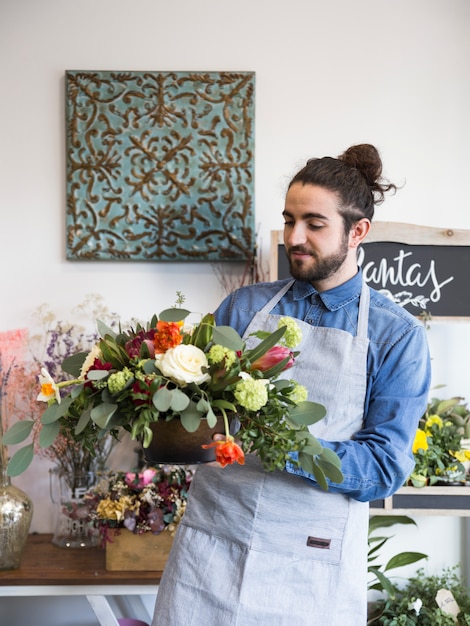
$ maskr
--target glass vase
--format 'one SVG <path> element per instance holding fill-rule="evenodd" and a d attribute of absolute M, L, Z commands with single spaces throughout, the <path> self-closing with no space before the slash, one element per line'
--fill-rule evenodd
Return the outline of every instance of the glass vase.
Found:
<path fill-rule="evenodd" d="M 83 497 L 86 491 L 95 485 L 97 480 L 95 472 L 72 469 L 68 471 L 55 467 L 50 473 L 50 488 L 51 498 L 56 507 L 55 529 L 51 543 L 59 547 L 72 549 L 94 547 L 100 544 L 99 531 L 94 526 L 90 516 L 90 506 Z"/>
<path fill-rule="evenodd" d="M 0 446 L 0 469 L 0 570 L 16 569 L 20 567 L 22 557 L 26 544 L 33 514 L 33 505 L 31 499 L 20 489 L 11 484 L 10 478 L 7 474 L 6 451 L 4 447 Z"/>

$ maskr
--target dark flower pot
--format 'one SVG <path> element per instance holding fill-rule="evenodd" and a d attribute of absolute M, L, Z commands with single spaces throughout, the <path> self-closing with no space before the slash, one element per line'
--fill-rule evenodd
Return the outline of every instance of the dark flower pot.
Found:
<path fill-rule="evenodd" d="M 160 420 L 150 425 L 153 433 L 153 437 L 149 447 L 143 449 L 145 459 L 148 463 L 159 464 L 191 465 L 215 461 L 215 448 L 203 449 L 201 445 L 212 443 L 214 434 L 219 433 L 224 434 L 224 423 L 221 416 L 214 428 L 209 428 L 204 418 L 196 431 L 191 433 L 185 430 L 178 418 L 174 418 L 169 421 Z"/>

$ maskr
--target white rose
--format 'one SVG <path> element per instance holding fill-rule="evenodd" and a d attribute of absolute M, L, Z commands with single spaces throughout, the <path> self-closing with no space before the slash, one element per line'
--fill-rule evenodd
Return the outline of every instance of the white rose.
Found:
<path fill-rule="evenodd" d="M 200 384 L 209 380 L 211 375 L 202 372 L 202 368 L 208 367 L 208 362 L 205 353 L 200 349 L 192 345 L 181 344 L 168 350 L 162 355 L 158 355 L 155 360 L 156 365 L 163 375 L 173 380 L 180 385 L 184 385 L 190 383 Z"/>

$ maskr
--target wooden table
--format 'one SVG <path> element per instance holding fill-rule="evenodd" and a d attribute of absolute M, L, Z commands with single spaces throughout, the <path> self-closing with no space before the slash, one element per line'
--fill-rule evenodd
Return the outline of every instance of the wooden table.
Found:
<path fill-rule="evenodd" d="M 107 599 L 108 596 L 135 596 L 136 614 L 141 610 L 138 605 L 138 596 L 157 593 L 162 571 L 148 572 L 106 571 L 105 566 L 105 552 L 103 548 L 70 549 L 56 547 L 51 542 L 52 534 L 31 534 L 28 539 L 25 551 L 23 555 L 20 568 L 13 570 L 0 571 L 0 596 L 42 596 L 81 595 L 86 596 L 102 626 L 119 626 Z"/>

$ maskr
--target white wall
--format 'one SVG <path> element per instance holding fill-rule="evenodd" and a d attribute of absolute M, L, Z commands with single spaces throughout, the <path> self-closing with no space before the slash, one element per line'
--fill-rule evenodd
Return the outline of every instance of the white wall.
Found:
<path fill-rule="evenodd" d="M 66 69 L 99 70 L 246 70 L 256 71 L 256 221 L 259 225 L 264 259 L 268 258 L 269 230 L 282 228 L 281 210 L 286 183 L 309 156 L 337 155 L 353 143 L 370 142 L 380 147 L 387 176 L 404 187 L 377 210 L 377 219 L 443 227 L 470 229 L 467 187 L 470 137 L 470 82 L 468 70 L 470 58 L 470 3 L 466 0 L 329 0 L 254 1 L 250 0 L 136 0 L 130 4 L 127 0 L 0 0 L 0 83 L 0 330 L 28 326 L 33 309 L 47 301 L 60 317 L 92 291 L 102 293 L 109 308 L 126 317 L 147 317 L 173 303 L 176 288 L 186 293 L 188 309 L 205 312 L 215 307 L 223 292 L 209 264 L 66 262 L 64 258 L 65 189 L 64 74 Z M 470 324 L 434 324 L 429 332 L 434 368 L 434 383 L 447 384 L 447 391 L 470 398 L 467 349 L 470 343 Z M 43 504 L 47 499 L 47 467 L 43 462 L 26 480 L 26 489 L 36 497 L 34 529 L 44 531 L 49 522 Z M 441 562 L 443 556 L 451 565 L 460 559 L 460 520 L 447 519 L 446 541 L 425 546 Z"/>

